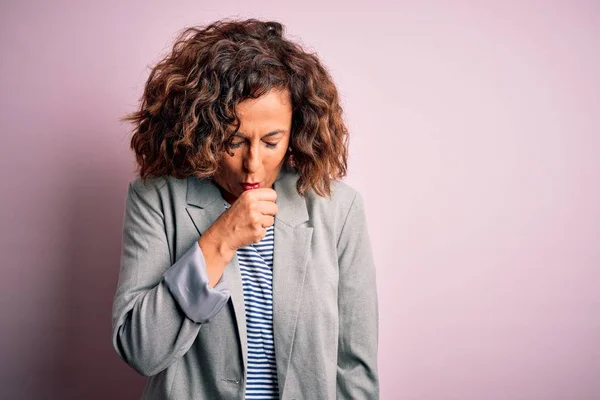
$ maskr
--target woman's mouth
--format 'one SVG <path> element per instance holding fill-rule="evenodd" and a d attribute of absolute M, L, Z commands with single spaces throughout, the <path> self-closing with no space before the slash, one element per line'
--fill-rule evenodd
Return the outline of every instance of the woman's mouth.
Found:
<path fill-rule="evenodd" d="M 251 183 L 246 182 L 242 183 L 242 186 L 244 190 L 244 191 L 256 189 L 260 188 L 260 182 L 255 183 Z"/>

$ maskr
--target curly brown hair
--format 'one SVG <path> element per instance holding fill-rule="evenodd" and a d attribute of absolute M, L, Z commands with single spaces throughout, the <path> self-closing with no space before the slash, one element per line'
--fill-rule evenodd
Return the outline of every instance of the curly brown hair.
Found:
<path fill-rule="evenodd" d="M 219 167 L 219 161 L 240 125 L 235 106 L 245 99 L 259 97 L 272 89 L 286 89 L 290 92 L 292 101 L 291 159 L 286 160 L 300 173 L 296 188 L 301 196 L 310 188 L 321 196 L 330 196 L 332 181 L 346 176 L 348 151 L 348 132 L 342 117 L 343 112 L 337 89 L 330 75 L 315 53 L 308 53 L 298 44 L 283 37 L 284 26 L 279 22 L 249 19 L 245 20 L 220 20 L 203 27 L 191 27 L 184 30 L 176 40 L 170 53 L 154 66 L 146 82 L 139 109 L 123 118 L 134 125 L 131 147 L 135 153 L 140 178 L 171 176 L 182 179 L 191 176 L 206 178 L 215 174 Z"/>

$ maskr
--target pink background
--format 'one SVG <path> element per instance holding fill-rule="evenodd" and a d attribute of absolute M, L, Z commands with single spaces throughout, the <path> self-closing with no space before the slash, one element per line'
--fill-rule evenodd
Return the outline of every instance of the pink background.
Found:
<path fill-rule="evenodd" d="M 279 2 L 255 1 L 12 1 L 0 4 L 0 78 L 1 264 L 0 399 L 139 399 L 144 380 L 119 360 L 111 345 L 111 306 L 119 265 L 121 227 L 126 186 L 133 177 L 132 157 L 128 147 L 129 127 L 117 118 L 134 109 L 151 63 L 159 60 L 180 28 L 228 16 L 275 18 L 287 25 L 289 34 L 319 53 L 340 87 L 351 133 L 351 164 L 348 180 L 365 198 L 378 272 L 380 308 L 380 370 L 382 399 L 423 400 L 600 400 L 600 5 L 593 1 L 482 2 L 322 1 Z"/>

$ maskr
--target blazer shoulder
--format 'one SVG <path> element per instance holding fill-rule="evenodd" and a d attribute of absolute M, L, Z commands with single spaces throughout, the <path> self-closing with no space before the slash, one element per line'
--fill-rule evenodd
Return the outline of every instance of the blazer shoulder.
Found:
<path fill-rule="evenodd" d="M 141 195 L 147 194 L 153 192 L 160 192 L 168 183 L 169 177 L 162 177 L 148 178 L 144 181 L 138 176 L 129 183 L 130 187 L 137 193 Z"/>
<path fill-rule="evenodd" d="M 349 184 L 345 182 L 340 180 L 332 181 L 331 191 L 331 195 L 329 199 L 332 205 L 335 209 L 345 211 L 347 212 L 352 205 L 356 199 L 361 197 L 359 191 L 355 188 Z"/>
<path fill-rule="evenodd" d="M 318 195 L 312 190 L 309 191 L 307 198 L 307 203 L 310 204 L 309 208 L 314 214 L 318 214 L 325 220 L 344 220 L 354 203 L 358 200 L 359 205 L 362 205 L 361 198 L 359 191 L 347 183 L 338 180 L 332 182 L 331 189 L 331 195 L 327 197 L 322 197 Z"/>
<path fill-rule="evenodd" d="M 187 185 L 185 179 L 179 179 L 167 176 L 162 177 L 148 178 L 144 181 L 139 177 L 137 177 L 129 183 L 129 188 L 130 196 L 133 195 L 141 201 L 150 205 L 157 206 L 172 197 L 185 196 Z"/>
<path fill-rule="evenodd" d="M 161 177 L 156 177 L 148 178 L 144 181 L 139 177 L 137 177 L 129 183 L 132 189 L 136 191 L 141 196 L 146 194 L 157 193 L 176 190 L 187 187 L 187 179 L 180 179 L 169 176 L 163 176 Z"/>
<path fill-rule="evenodd" d="M 337 180 L 332 182 L 332 198 L 338 201 L 347 201 L 349 198 L 351 202 L 358 194 L 359 196 L 359 191 L 349 184 L 341 180 Z"/>

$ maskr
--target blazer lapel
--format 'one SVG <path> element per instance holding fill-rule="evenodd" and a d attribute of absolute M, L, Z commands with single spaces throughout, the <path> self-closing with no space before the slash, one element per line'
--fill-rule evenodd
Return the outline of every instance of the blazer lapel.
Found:
<path fill-rule="evenodd" d="M 290 359 L 297 318 L 302 295 L 313 228 L 305 224 L 309 219 L 305 199 L 298 194 L 296 187 L 298 176 L 291 168 L 286 166 L 280 172 L 274 186 L 276 192 L 279 211 L 275 217 L 274 230 L 273 289 L 273 324 L 279 391 L 283 392 Z M 195 178 L 188 178 L 187 201 L 189 207 L 185 208 L 200 234 L 207 230 L 224 210 L 223 200 L 217 187 L 208 180 L 202 180 Z M 237 253 L 224 270 L 224 279 L 228 281 L 240 342 L 240 347 L 243 357 L 244 376 L 247 370 L 247 336 L 244 297 Z"/>
<path fill-rule="evenodd" d="M 275 218 L 273 274 L 273 322 L 279 391 L 283 392 L 286 377 L 289 365 L 297 318 L 301 301 L 313 228 L 304 224 L 309 218 L 305 199 L 298 194 L 296 184 L 298 176 L 285 166 L 275 183 L 274 188 L 277 193 L 277 202 L 279 211 Z"/>
<path fill-rule="evenodd" d="M 200 234 L 202 234 L 211 226 L 224 210 L 224 201 L 218 189 L 213 183 L 208 180 L 202 180 L 195 178 L 188 178 L 187 199 L 187 204 L 190 206 L 185 208 Z M 245 309 L 242 283 L 237 254 L 234 254 L 234 256 L 225 269 L 223 273 L 223 277 L 228 283 L 230 291 L 230 298 L 233 306 L 239 338 L 240 348 L 243 360 L 243 370 L 246 371 L 247 367 L 247 339 Z"/>

